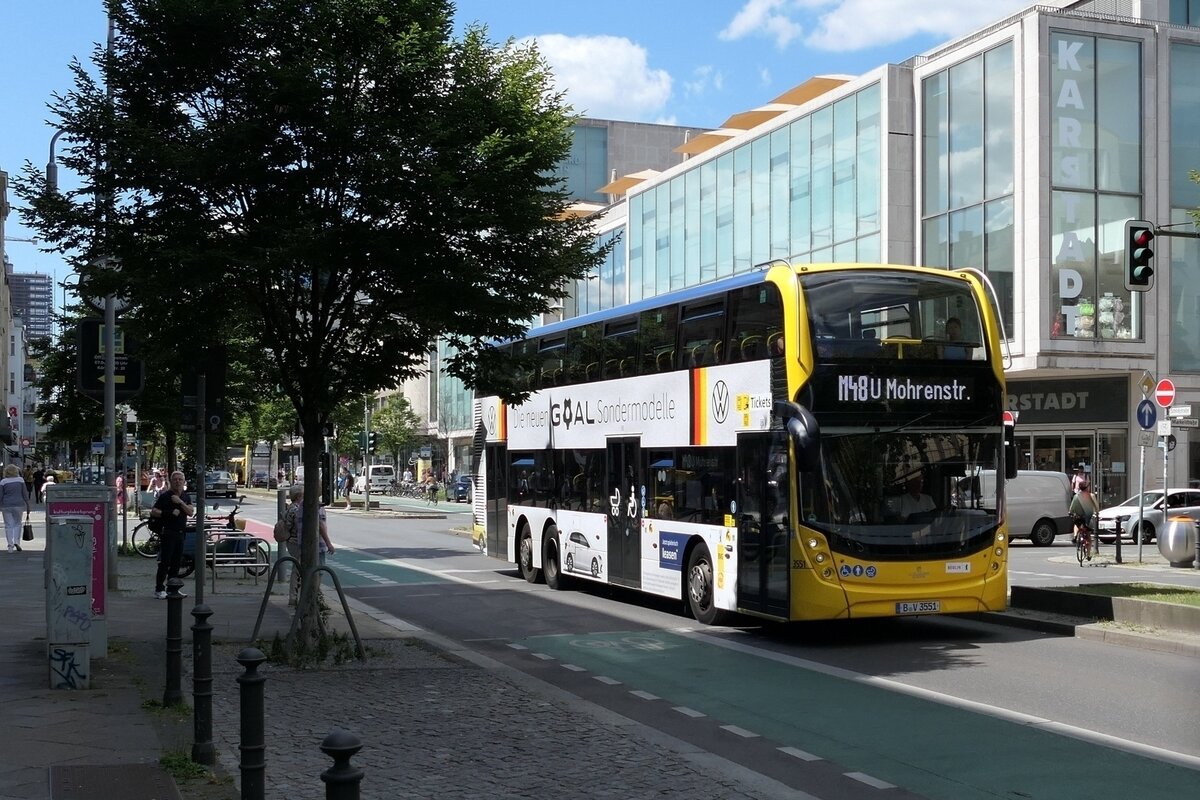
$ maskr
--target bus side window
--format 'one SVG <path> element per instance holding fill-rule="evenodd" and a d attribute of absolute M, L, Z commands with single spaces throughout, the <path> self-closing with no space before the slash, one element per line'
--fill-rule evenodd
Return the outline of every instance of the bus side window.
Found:
<path fill-rule="evenodd" d="M 768 357 L 767 347 L 768 337 L 773 333 L 781 330 L 782 324 L 781 304 L 777 286 L 769 283 L 763 283 L 729 291 L 727 301 L 728 334 L 725 340 L 722 356 L 726 363 L 757 360 Z"/>

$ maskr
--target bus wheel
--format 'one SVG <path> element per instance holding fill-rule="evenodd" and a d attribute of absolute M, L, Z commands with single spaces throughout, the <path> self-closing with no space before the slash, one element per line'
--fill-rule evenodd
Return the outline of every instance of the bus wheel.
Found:
<path fill-rule="evenodd" d="M 1049 520 L 1040 520 L 1032 530 L 1031 537 L 1033 544 L 1040 547 L 1052 545 L 1054 541 L 1057 531 L 1055 524 Z"/>
<path fill-rule="evenodd" d="M 521 526 L 518 545 L 518 564 L 522 576 L 528 583 L 538 583 L 541 577 L 541 569 L 534 568 L 532 534 L 527 522 Z"/>
<path fill-rule="evenodd" d="M 546 529 L 543 556 L 543 569 L 546 585 L 553 590 L 560 590 L 565 588 L 567 580 L 561 571 L 559 557 L 559 538 L 557 528 L 553 525 Z"/>
<path fill-rule="evenodd" d="M 687 600 L 689 609 L 696 620 L 705 625 L 723 624 L 729 613 L 716 608 L 714 598 L 714 577 L 713 562 L 707 546 L 701 542 L 692 550 L 688 559 L 687 578 Z"/>

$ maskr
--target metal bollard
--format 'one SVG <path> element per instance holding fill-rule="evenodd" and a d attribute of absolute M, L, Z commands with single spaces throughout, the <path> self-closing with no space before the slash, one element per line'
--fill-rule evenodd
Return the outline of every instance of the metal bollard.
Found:
<path fill-rule="evenodd" d="M 213 612 L 206 604 L 197 603 L 190 612 L 196 620 L 192 627 L 193 637 L 193 732 L 192 760 L 200 764 L 211 766 L 216 763 L 215 750 L 212 738 L 212 688 L 211 641 L 212 627 L 207 621 Z"/>
<path fill-rule="evenodd" d="M 350 760 L 362 747 L 361 741 L 353 734 L 344 730 L 336 729 L 323 740 L 321 750 L 335 761 L 333 766 L 323 772 L 320 777 L 326 785 L 326 800 L 360 800 L 360 784 L 364 774 L 362 770 L 350 765 Z"/>
<path fill-rule="evenodd" d="M 184 702 L 181 688 L 182 674 L 182 598 L 180 592 L 185 582 L 174 576 L 167 581 L 167 623 L 166 646 L 166 677 L 164 693 L 162 702 L 164 706 L 173 706 Z"/>
<path fill-rule="evenodd" d="M 264 654 L 256 648 L 245 648 L 238 655 L 237 660 L 246 670 L 237 679 L 240 689 L 240 748 L 241 800 L 263 800 L 265 792 L 265 713 L 264 694 L 266 677 L 257 672 L 257 668 L 267 660 Z"/>

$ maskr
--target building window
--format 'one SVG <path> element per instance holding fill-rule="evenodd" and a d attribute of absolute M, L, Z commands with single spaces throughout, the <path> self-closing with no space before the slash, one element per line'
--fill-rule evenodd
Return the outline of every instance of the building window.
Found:
<path fill-rule="evenodd" d="M 1200 128 L 1200 46 L 1175 42 L 1170 47 L 1170 182 L 1171 223 L 1180 224 L 1180 230 L 1190 230 L 1195 221 L 1189 212 L 1200 206 L 1200 184 L 1190 178 L 1191 170 L 1200 169 L 1200 138 L 1195 134 Z M 1160 252 L 1169 251 L 1170 303 L 1170 367 L 1172 372 L 1200 372 L 1200 327 L 1196 323 L 1200 309 L 1200 240 L 1184 238 L 1159 239 L 1168 246 L 1157 248 Z M 1200 18 L 1193 16 L 1190 24 L 1200 24 Z M 1200 0 L 1193 0 L 1193 7 L 1200 6 Z"/>
<path fill-rule="evenodd" d="M 1169 21 L 1174 24 L 1181 25 L 1200 26 L 1200 0 L 1170 0 Z"/>
<path fill-rule="evenodd" d="M 1141 52 L 1138 42 L 1098 38 L 1074 33 L 1055 33 L 1050 39 L 1051 210 L 1049 335 L 1055 338 L 1142 339 L 1142 296 L 1124 289 L 1124 222 L 1141 214 L 1141 146 L 1140 142 Z"/>
<path fill-rule="evenodd" d="M 924 265 L 944 268 L 969 266 L 985 270 L 996 288 L 1004 320 L 1013 318 L 1013 290 L 1014 92 L 1013 46 L 1009 42 L 923 79 L 922 145 L 923 161 L 922 257 Z"/>

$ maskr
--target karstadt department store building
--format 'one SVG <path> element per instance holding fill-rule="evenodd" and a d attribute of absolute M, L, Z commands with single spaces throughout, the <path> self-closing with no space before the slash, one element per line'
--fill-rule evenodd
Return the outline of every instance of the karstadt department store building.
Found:
<path fill-rule="evenodd" d="M 748 130 L 727 127 L 692 135 L 676 149 L 690 158 L 662 172 L 625 176 L 605 186 L 613 203 L 596 217 L 600 239 L 621 236 L 609 260 L 564 300 L 564 316 L 581 314 L 751 269 L 774 258 L 802 261 L 869 261 L 982 267 L 997 289 L 1008 331 L 1010 408 L 1017 412 L 1022 467 L 1089 472 L 1109 503 L 1138 489 L 1139 427 L 1134 417 L 1144 373 L 1175 379 L 1179 403 L 1200 407 L 1200 240 L 1163 236 L 1154 240 L 1156 275 L 1151 292 L 1124 289 L 1124 222 L 1136 218 L 1195 232 L 1188 211 L 1200 208 L 1200 186 L 1189 177 L 1200 161 L 1200 0 L 1120 0 L 1035 6 L 899 65 L 885 65 L 861 76 L 816 78 L 754 111 L 763 122 Z M 1200 478 L 1200 431 L 1180 429 L 1167 466 L 1171 486 Z M 1162 486 L 1163 450 L 1151 447 L 1146 454 L 1147 487 Z"/>

